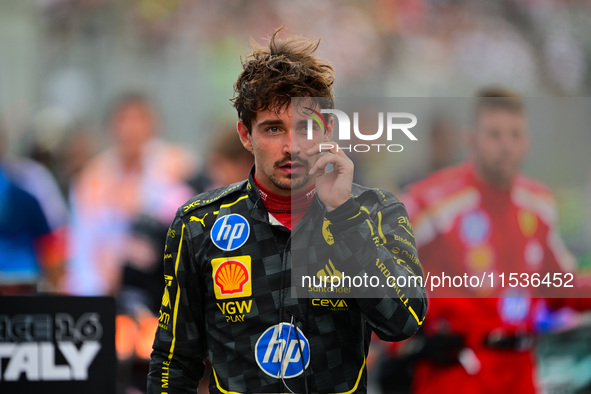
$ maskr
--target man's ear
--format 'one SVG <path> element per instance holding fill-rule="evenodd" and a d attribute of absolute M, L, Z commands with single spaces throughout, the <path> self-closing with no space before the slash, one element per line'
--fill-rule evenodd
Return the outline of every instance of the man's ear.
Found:
<path fill-rule="evenodd" d="M 327 124 L 327 129 L 325 135 L 325 141 L 330 141 L 332 137 L 333 131 L 334 121 L 334 117 L 331 116 Z"/>
<path fill-rule="evenodd" d="M 237 123 L 237 130 L 241 141 L 243 145 L 248 151 L 252 152 L 253 150 L 251 138 L 251 134 L 249 133 L 248 129 L 241 119 Z"/>

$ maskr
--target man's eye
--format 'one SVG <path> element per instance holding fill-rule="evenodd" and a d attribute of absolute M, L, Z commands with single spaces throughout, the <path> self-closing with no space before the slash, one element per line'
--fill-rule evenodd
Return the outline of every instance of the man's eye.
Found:
<path fill-rule="evenodd" d="M 297 128 L 296 131 L 299 134 L 307 134 L 308 132 L 308 127 L 305 125 Z M 316 132 L 316 130 L 313 131 Z"/>
<path fill-rule="evenodd" d="M 497 129 L 492 128 L 494 129 L 488 129 L 488 136 L 493 139 L 497 139 L 500 138 L 500 131 Z"/>
<path fill-rule="evenodd" d="M 300 133 L 304 133 L 307 134 L 309 129 L 309 127 L 306 123 L 305 125 L 300 125 L 297 130 L 299 134 Z M 311 129 L 312 127 L 312 132 L 315 134 L 319 132 L 321 132 L 321 128 L 319 127 L 317 123 L 313 123 Z"/>
<path fill-rule="evenodd" d="M 280 131 L 278 127 L 274 126 L 270 126 L 272 127 L 267 128 L 267 131 L 271 133 L 276 133 Z"/>

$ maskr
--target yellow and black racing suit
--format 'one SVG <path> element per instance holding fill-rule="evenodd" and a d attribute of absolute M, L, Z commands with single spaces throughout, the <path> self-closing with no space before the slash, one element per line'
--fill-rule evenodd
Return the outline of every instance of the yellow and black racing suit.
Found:
<path fill-rule="evenodd" d="M 164 258 L 165 286 L 148 379 L 148 393 L 194 393 L 204 369 L 204 359 L 209 358 L 213 368 L 210 386 L 210 393 L 366 393 L 366 359 L 372 330 L 383 340 L 398 341 L 412 336 L 424 320 L 427 308 L 426 294 L 422 286 L 385 286 L 385 296 L 348 298 L 343 292 L 313 293 L 307 297 L 294 297 L 293 290 L 301 279 L 292 277 L 292 256 L 299 247 L 298 256 L 307 256 L 307 262 L 293 260 L 293 268 L 306 264 L 313 275 L 342 273 L 342 266 L 353 263 L 357 271 L 345 274 L 396 278 L 422 274 L 410 224 L 403 204 L 386 191 L 353 185 L 351 199 L 328 214 L 316 195 L 311 208 L 292 232 L 281 225 L 266 211 L 251 174 L 249 180 L 196 196 L 180 208 L 168 232 Z"/>

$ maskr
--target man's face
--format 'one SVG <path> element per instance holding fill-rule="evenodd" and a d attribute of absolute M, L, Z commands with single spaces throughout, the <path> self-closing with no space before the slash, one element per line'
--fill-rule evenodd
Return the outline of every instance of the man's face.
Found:
<path fill-rule="evenodd" d="M 238 131 L 245 148 L 252 152 L 255 158 L 255 173 L 258 182 L 270 191 L 280 195 L 289 195 L 309 187 L 314 181 L 309 174 L 310 168 L 318 157 L 318 152 L 308 155 L 306 151 L 321 142 L 329 140 L 332 134 L 332 120 L 328 125 L 328 130 L 324 133 L 317 129 L 315 124 L 314 136 L 312 140 L 307 140 L 307 124 L 309 117 L 300 110 L 292 112 L 293 107 L 289 106 L 279 111 L 269 110 L 259 112 L 253 121 L 250 134 L 242 121 L 238 122 Z"/>
<path fill-rule="evenodd" d="M 478 117 L 473 142 L 473 151 L 478 172 L 485 180 L 499 187 L 506 187 L 510 186 L 512 179 L 518 173 L 529 146 L 529 141 L 524 113 L 500 108 L 481 108 Z"/>
<path fill-rule="evenodd" d="M 142 103 L 130 102 L 117 109 L 114 114 L 112 120 L 112 126 L 115 139 L 117 144 L 123 155 L 128 155 L 132 156 L 137 154 L 148 140 L 155 134 L 156 124 L 156 118 L 151 108 L 146 104 Z"/>

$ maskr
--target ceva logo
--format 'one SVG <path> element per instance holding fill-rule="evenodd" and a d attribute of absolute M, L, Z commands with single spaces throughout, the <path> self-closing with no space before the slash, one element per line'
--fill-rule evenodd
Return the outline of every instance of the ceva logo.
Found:
<path fill-rule="evenodd" d="M 260 336 L 256 343 L 255 350 L 255 356 L 258 366 L 268 375 L 275 378 L 293 378 L 298 376 L 303 373 L 304 369 L 308 367 L 310 360 L 310 349 L 308 340 L 300 329 L 289 323 L 281 323 L 270 327 Z M 295 330 L 297 330 L 297 337 Z"/>

